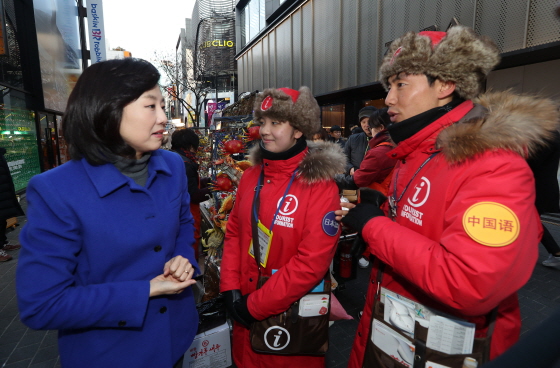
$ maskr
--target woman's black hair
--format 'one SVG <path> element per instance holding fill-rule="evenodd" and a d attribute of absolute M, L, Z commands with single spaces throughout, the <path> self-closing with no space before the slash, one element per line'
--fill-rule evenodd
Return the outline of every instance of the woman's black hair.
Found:
<path fill-rule="evenodd" d="M 174 131 L 171 137 L 171 146 L 172 150 L 177 151 L 182 149 L 188 151 L 192 148 L 196 151 L 198 149 L 200 141 L 199 142 L 199 137 L 194 130 L 189 128 L 183 129 Z"/>
<path fill-rule="evenodd" d="M 320 128 L 319 131 L 314 134 L 312 138 L 316 135 L 319 134 L 319 139 L 323 141 L 328 141 L 330 136 L 329 135 L 325 128 Z"/>
<path fill-rule="evenodd" d="M 372 129 L 377 129 L 381 127 L 386 128 L 390 126 L 391 124 L 390 118 L 388 114 L 388 108 L 384 108 L 373 111 L 369 119 L 369 127 Z"/>
<path fill-rule="evenodd" d="M 99 165 L 110 162 L 110 154 L 133 158 L 136 151 L 124 141 L 120 134 L 120 126 L 124 107 L 137 99 L 145 92 L 157 86 L 160 76 L 158 70 L 150 63 L 142 59 L 126 58 L 100 62 L 92 65 L 84 70 L 69 97 L 67 107 L 62 119 L 62 129 L 64 137 L 68 145 L 71 158 L 77 160 L 84 158 L 92 165 Z"/>

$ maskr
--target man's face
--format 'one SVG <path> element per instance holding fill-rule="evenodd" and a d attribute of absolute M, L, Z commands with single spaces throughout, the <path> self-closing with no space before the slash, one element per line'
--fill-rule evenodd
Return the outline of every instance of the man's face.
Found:
<path fill-rule="evenodd" d="M 333 138 L 337 139 L 341 138 L 341 131 L 335 130 L 337 131 L 333 131 L 332 134 Z"/>
<path fill-rule="evenodd" d="M 438 91 L 441 86 L 441 82 L 437 80 L 430 87 L 426 75 L 422 74 L 418 75 L 407 74 L 403 72 L 392 76 L 388 79 L 389 89 L 385 102 L 389 107 L 388 113 L 392 122 L 397 123 L 415 116 L 426 111 L 439 106 L 440 101 L 438 97 Z"/>
<path fill-rule="evenodd" d="M 362 129 L 365 133 L 367 136 L 371 137 L 372 135 L 371 129 L 369 125 L 369 117 L 364 117 L 360 122 Z"/>

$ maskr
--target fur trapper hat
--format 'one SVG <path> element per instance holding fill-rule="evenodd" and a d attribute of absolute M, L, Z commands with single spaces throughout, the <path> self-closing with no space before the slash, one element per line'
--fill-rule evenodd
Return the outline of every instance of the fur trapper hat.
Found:
<path fill-rule="evenodd" d="M 302 132 L 305 137 L 311 138 L 321 128 L 320 115 L 320 109 L 317 102 L 308 87 L 303 86 L 297 91 L 289 88 L 267 89 L 257 95 L 254 105 L 253 116 L 255 120 L 266 117 L 280 121 L 287 121 L 296 129 Z"/>
<path fill-rule="evenodd" d="M 380 79 L 384 86 L 388 89 L 388 78 L 401 72 L 412 74 L 423 74 L 431 76 L 442 81 L 455 82 L 456 86 L 456 91 L 461 98 L 471 99 L 477 96 L 487 75 L 499 62 L 499 50 L 492 40 L 487 37 L 476 35 L 472 29 L 464 26 L 454 26 L 446 32 L 427 31 L 418 33 L 410 32 L 392 42 L 380 68 Z"/>

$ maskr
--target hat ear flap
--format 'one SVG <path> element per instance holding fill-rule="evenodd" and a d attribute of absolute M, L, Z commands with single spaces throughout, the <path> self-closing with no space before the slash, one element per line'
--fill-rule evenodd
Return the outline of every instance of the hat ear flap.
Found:
<path fill-rule="evenodd" d="M 308 138 L 312 137 L 315 132 L 319 130 L 321 126 L 320 119 L 320 109 L 316 100 L 308 87 L 302 86 L 299 90 L 299 96 L 294 106 L 293 113 L 295 121 L 291 121 L 294 127 L 302 132 L 304 136 Z"/>

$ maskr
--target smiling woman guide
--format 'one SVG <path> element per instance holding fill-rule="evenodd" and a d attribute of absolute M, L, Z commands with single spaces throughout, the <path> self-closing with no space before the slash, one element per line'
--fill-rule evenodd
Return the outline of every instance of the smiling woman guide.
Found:
<path fill-rule="evenodd" d="M 236 203 L 230 215 L 226 232 L 221 270 L 221 290 L 225 297 L 226 305 L 235 319 L 233 331 L 233 355 L 236 366 L 245 368 L 284 367 L 325 367 L 324 357 L 293 355 L 288 356 L 261 354 L 252 350 L 248 327 L 253 323 L 284 312 L 322 280 L 328 270 L 335 251 L 340 232 L 338 223 L 334 221 L 334 211 L 340 208 L 338 190 L 333 178 L 335 174 L 344 172 L 345 158 L 340 147 L 334 143 L 305 141 L 320 129 L 320 109 L 309 88 L 303 87 L 298 91 L 289 88 L 267 89 L 257 96 L 254 108 L 254 120 L 259 122 L 262 141 L 251 150 L 250 157 L 254 165 L 245 171 L 238 187 Z M 268 243 L 259 238 L 264 250 L 259 258 L 266 259 L 260 272 L 253 257 L 249 253 L 252 236 L 251 213 L 254 209 L 259 229 L 268 237 Z M 257 289 L 259 274 L 270 278 L 262 287 Z M 288 346 L 290 340 L 281 346 Z"/>
<path fill-rule="evenodd" d="M 70 147 L 72 161 L 32 178 L 27 188 L 28 220 L 20 235 L 22 247 L 17 270 L 18 303 L 22 321 L 33 329 L 59 329 L 59 351 L 63 367 L 171 367 L 178 363 L 196 334 L 198 318 L 190 285 L 196 283 L 192 278 L 198 267 L 193 256 L 193 220 L 189 208 L 189 198 L 183 161 L 177 154 L 160 150 L 166 120 L 164 102 L 158 83 L 160 75 L 153 65 L 143 60 L 129 58 L 98 63 L 87 68 L 79 79 L 69 98 L 67 109 L 62 121 L 64 136 Z"/>

